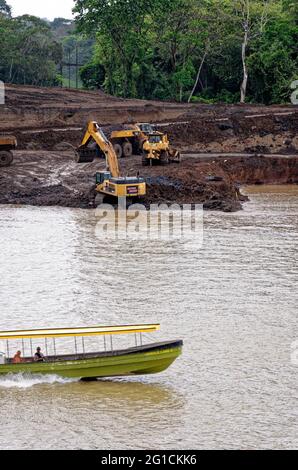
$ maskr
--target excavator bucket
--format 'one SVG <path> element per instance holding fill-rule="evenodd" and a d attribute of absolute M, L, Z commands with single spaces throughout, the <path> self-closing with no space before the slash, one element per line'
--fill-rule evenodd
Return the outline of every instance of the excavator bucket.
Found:
<path fill-rule="evenodd" d="M 96 150 L 97 149 L 85 147 L 79 147 L 76 152 L 76 162 L 79 163 L 86 163 L 93 162 L 97 155 Z"/>

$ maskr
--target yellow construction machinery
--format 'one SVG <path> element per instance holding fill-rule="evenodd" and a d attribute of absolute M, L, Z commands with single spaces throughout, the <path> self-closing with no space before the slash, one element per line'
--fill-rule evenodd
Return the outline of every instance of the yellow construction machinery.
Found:
<path fill-rule="evenodd" d="M 149 123 L 139 123 L 129 126 L 125 129 L 117 131 L 113 131 L 111 134 L 110 140 L 113 145 L 118 158 L 125 157 L 129 157 L 133 155 L 142 155 L 144 166 L 151 164 L 166 164 L 172 162 L 180 162 L 180 153 L 176 150 L 171 148 L 167 135 L 161 132 L 156 131 L 155 127 Z"/>
<path fill-rule="evenodd" d="M 97 123 L 90 120 L 81 145 L 77 148 L 77 163 L 84 163 L 91 162 L 97 157 L 104 157 L 106 160 L 106 170 L 96 173 L 96 190 L 98 194 L 96 198 L 97 205 L 102 202 L 105 196 L 112 196 L 116 198 L 124 197 L 129 198 L 139 198 L 146 195 L 146 184 L 144 179 L 139 177 L 122 177 L 120 173 L 118 158 L 116 153 L 112 144 L 107 138 Z"/>
<path fill-rule="evenodd" d="M 11 136 L 0 136 L 0 167 L 10 166 L 13 161 L 13 155 L 12 150 L 14 150 L 17 146 L 17 141 L 15 137 Z"/>
<path fill-rule="evenodd" d="M 113 145 L 118 158 L 125 157 L 129 157 L 133 155 L 141 155 L 144 143 L 147 139 L 147 135 L 142 128 L 142 124 L 137 124 L 129 126 L 125 126 L 126 128 L 119 130 L 114 131 L 111 133 L 110 140 Z"/>
<path fill-rule="evenodd" d="M 164 165 L 173 162 L 180 163 L 181 159 L 180 152 L 175 149 L 171 148 L 167 135 L 159 132 L 153 132 L 155 133 L 149 134 L 147 140 L 143 143 L 142 162 L 143 166 L 146 166 L 156 164 Z"/>

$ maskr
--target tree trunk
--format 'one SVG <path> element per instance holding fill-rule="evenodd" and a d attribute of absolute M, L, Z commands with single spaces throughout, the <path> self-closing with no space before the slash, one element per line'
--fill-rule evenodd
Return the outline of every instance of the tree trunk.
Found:
<path fill-rule="evenodd" d="M 200 77 L 201 71 L 207 55 L 207 50 L 205 50 L 203 57 L 201 61 L 200 65 L 196 78 L 195 83 L 188 99 L 188 103 L 190 103 L 190 102 L 198 84 Z"/>
<path fill-rule="evenodd" d="M 13 58 L 11 61 L 9 75 L 9 83 L 13 83 L 11 82 L 12 78 L 13 66 Z"/>
<path fill-rule="evenodd" d="M 246 62 L 246 51 L 248 43 L 248 30 L 245 30 L 244 39 L 242 45 L 242 54 L 243 74 L 243 80 L 240 88 L 241 96 L 240 101 L 241 103 L 245 103 L 247 87 L 248 77 L 248 70 Z"/>

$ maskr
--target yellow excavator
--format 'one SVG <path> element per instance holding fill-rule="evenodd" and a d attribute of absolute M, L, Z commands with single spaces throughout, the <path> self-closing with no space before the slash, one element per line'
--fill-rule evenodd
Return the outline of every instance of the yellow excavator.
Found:
<path fill-rule="evenodd" d="M 82 163 L 93 162 L 96 157 L 100 158 L 104 157 L 106 161 L 106 170 L 96 173 L 96 192 L 97 190 L 96 204 L 100 204 L 104 200 L 105 196 L 111 196 L 115 198 L 139 198 L 146 195 L 146 184 L 144 179 L 139 177 L 121 177 L 117 155 L 112 144 L 107 138 L 102 130 L 95 121 L 90 121 L 81 144 L 77 150 L 77 162 Z"/>
<path fill-rule="evenodd" d="M 5 167 L 10 166 L 13 161 L 13 155 L 12 150 L 14 150 L 17 146 L 17 141 L 15 137 L 11 136 L 0 136 L 0 167 Z"/>

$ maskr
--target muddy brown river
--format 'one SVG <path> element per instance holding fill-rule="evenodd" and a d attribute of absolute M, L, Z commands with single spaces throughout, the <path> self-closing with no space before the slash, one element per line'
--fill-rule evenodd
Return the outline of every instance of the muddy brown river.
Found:
<path fill-rule="evenodd" d="M 1 245 L 0 330 L 27 328 L 160 322 L 162 326 L 160 337 L 167 339 L 181 338 L 185 341 L 184 353 L 169 370 L 160 375 L 86 383 L 60 379 L 54 376 L 12 376 L 0 378 L 0 449 L 29 449 L 176 449 L 237 448 L 290 449 L 298 447 L 297 404 L 297 378 L 298 366 L 293 359 L 293 343 L 297 340 L 298 270 L 297 264 L 298 242 L 298 186 L 256 187 L 243 190 L 251 197 L 243 211 L 230 214 L 210 212 L 204 214 L 204 242 L 202 248 L 195 237 L 182 241 L 125 241 L 107 242 L 95 232 L 96 221 L 93 210 L 0 206 L 0 233 Z M 0 343 L 0 351 L 7 347 Z"/>

